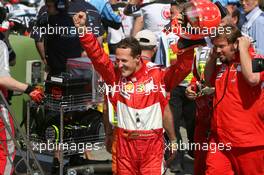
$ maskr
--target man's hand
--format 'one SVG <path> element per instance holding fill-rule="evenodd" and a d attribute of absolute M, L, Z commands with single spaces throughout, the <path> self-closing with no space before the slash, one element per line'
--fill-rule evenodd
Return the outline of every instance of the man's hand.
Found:
<path fill-rule="evenodd" d="M 44 97 L 44 92 L 42 88 L 38 87 L 33 87 L 29 85 L 25 91 L 25 93 L 27 93 L 35 103 L 40 104 L 41 104 Z"/>
<path fill-rule="evenodd" d="M 215 88 L 213 87 L 209 87 L 207 86 L 202 89 L 201 90 L 199 94 L 198 93 L 198 97 L 200 95 L 210 95 L 214 93 L 215 92 Z"/>
<path fill-rule="evenodd" d="M 216 47 L 213 47 L 211 50 L 210 48 L 209 57 L 211 60 L 216 61 L 219 56 L 217 53 Z"/>
<path fill-rule="evenodd" d="M 177 142 L 175 139 L 174 141 L 170 141 L 169 145 L 170 153 L 170 154 L 167 160 L 166 161 L 166 166 L 169 167 L 172 162 L 176 157 L 177 153 Z"/>
<path fill-rule="evenodd" d="M 78 33 L 83 35 L 84 34 L 86 33 L 86 22 L 87 18 L 86 13 L 81 11 L 82 12 L 79 12 L 73 16 L 73 21 L 75 26 L 78 30 Z"/>
<path fill-rule="evenodd" d="M 85 27 L 86 25 L 86 20 L 87 16 L 86 18 L 86 13 L 81 11 L 79 12 L 73 16 L 73 20 L 75 27 L 79 28 L 80 27 Z"/>
<path fill-rule="evenodd" d="M 194 89 L 194 85 L 191 85 L 187 87 L 185 91 L 185 94 L 187 98 L 191 100 L 195 100 L 197 96 L 196 92 L 192 89 Z"/>
<path fill-rule="evenodd" d="M 249 48 L 251 43 L 251 39 L 249 37 L 243 36 L 241 37 L 239 37 L 238 40 L 238 47 L 240 51 L 244 50 L 248 51 Z"/>
<path fill-rule="evenodd" d="M 244 78 L 250 86 L 255 86 L 259 84 L 260 80 L 260 73 L 254 73 L 252 69 L 252 60 L 251 56 L 249 52 L 249 48 L 251 43 L 252 42 L 250 38 L 244 36 L 237 39 L 238 43 L 239 54 L 240 58 L 241 67 L 241 71 L 244 77 Z"/>

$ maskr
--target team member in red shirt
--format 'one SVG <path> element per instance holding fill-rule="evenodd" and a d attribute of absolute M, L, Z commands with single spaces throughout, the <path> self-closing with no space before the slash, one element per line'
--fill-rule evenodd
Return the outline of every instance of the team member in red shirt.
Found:
<path fill-rule="evenodd" d="M 264 99 L 263 86 L 260 85 L 264 82 L 260 78 L 260 73 L 252 73 L 252 62 L 253 55 L 249 38 L 243 37 L 237 27 L 230 25 L 226 25 L 222 31 L 217 33 L 212 39 L 214 47 L 206 66 L 205 75 L 206 82 L 211 85 L 215 86 L 215 91 L 213 111 L 214 113 L 211 122 L 210 149 L 207 156 L 206 164 L 207 168 L 206 173 L 208 175 L 224 174 L 227 175 L 235 174 L 244 175 L 249 174 L 260 175 L 264 175 L 264 162 L 263 158 L 264 152 L 264 113 L 263 109 L 264 103 Z M 220 66 L 216 66 L 216 61 L 218 57 L 223 64 Z"/>

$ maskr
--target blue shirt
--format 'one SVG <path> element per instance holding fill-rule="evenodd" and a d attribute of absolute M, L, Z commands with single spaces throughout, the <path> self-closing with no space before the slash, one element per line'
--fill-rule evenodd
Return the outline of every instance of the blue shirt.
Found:
<path fill-rule="evenodd" d="M 238 4 L 239 2 L 239 0 L 213 0 L 213 4 L 214 3 L 218 1 L 222 4 L 221 5 L 225 7 L 226 5 L 231 4 Z"/>
<path fill-rule="evenodd" d="M 248 35 L 253 38 L 257 53 L 260 54 L 264 55 L 264 37 L 263 33 L 264 25 L 264 12 L 261 12 L 263 13 L 259 16 L 257 18 L 253 23 L 251 27 L 250 27 L 248 31 Z M 246 19 L 245 23 L 250 19 L 259 8 L 260 7 L 255 7 L 251 12 L 246 15 Z"/>
<path fill-rule="evenodd" d="M 95 7 L 99 12 L 103 19 L 104 18 L 108 20 L 113 21 L 117 23 L 121 23 L 121 17 L 114 12 L 109 2 L 105 0 L 86 0 Z"/>

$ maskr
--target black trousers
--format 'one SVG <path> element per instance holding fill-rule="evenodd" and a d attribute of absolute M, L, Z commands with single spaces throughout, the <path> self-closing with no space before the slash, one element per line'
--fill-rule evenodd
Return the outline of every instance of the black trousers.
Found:
<path fill-rule="evenodd" d="M 182 143 L 182 137 L 180 131 L 180 126 L 182 125 L 182 121 L 184 121 L 187 132 L 187 136 L 189 141 L 189 145 L 194 142 L 194 138 L 195 120 L 195 101 L 189 100 L 185 95 L 185 93 L 186 87 L 182 86 L 177 86 L 176 88 L 172 90 L 170 99 L 169 103 L 172 110 L 173 115 L 174 119 L 174 124 L 178 145 L 179 147 L 180 140 Z M 178 156 L 177 156 L 180 162 L 181 163 L 182 163 L 184 154 L 184 151 L 179 149 Z"/>

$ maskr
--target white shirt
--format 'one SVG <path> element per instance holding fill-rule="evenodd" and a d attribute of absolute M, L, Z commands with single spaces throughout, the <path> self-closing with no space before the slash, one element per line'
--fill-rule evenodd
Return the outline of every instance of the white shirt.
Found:
<path fill-rule="evenodd" d="M 144 23 L 144 29 L 146 29 L 150 30 L 155 33 L 158 39 L 160 34 L 164 28 L 164 26 L 168 24 L 170 21 L 170 17 L 169 19 L 170 13 L 170 4 L 157 3 L 154 3 L 144 6 L 140 9 L 141 15 L 142 17 L 143 15 Z"/>
<path fill-rule="evenodd" d="M 1 40 L 0 41 L 0 76 L 10 76 L 9 63 L 9 56 L 8 49 L 5 43 Z"/>

